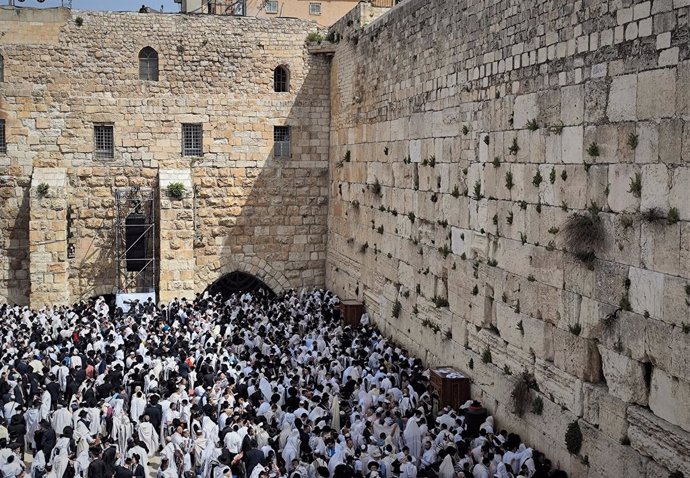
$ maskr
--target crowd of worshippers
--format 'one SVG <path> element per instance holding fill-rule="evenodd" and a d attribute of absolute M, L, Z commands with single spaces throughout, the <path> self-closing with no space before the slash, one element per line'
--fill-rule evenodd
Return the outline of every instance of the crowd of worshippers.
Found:
<path fill-rule="evenodd" d="M 133 303 L 126 313 L 100 299 L 69 306 L 32 311 L 25 307 L 0 306 L 1 368 L 0 478 L 30 477 L 35 478 L 279 478 L 458 478 L 565 477 L 543 455 L 525 446 L 518 435 L 495 429 L 493 419 L 478 402 L 469 402 L 458 411 L 440 407 L 424 366 L 369 324 L 366 313 L 358 327 L 344 327 L 337 305 L 339 299 L 327 291 L 288 292 L 278 296 L 259 292 L 181 300 L 158 306 L 150 301 Z"/>

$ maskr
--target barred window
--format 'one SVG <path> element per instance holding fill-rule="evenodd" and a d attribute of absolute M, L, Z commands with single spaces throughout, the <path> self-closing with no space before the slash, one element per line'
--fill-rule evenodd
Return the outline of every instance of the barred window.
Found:
<path fill-rule="evenodd" d="M 6 137 L 5 128 L 5 121 L 4 119 L 0 119 L 0 153 L 6 153 L 7 151 Z"/>
<path fill-rule="evenodd" d="M 277 0 L 267 0 L 265 4 L 265 12 L 271 14 L 277 14 L 279 5 Z"/>
<path fill-rule="evenodd" d="M 274 71 L 274 92 L 289 92 L 289 76 L 287 68 L 282 66 L 278 66 Z"/>
<path fill-rule="evenodd" d="M 158 53 L 152 47 L 144 47 L 139 54 L 139 79 L 147 81 L 158 81 L 159 77 L 159 70 Z"/>
<path fill-rule="evenodd" d="M 4 82 L 4 58 L 1 54 L 0 57 L 0 82 Z"/>
<path fill-rule="evenodd" d="M 309 6 L 309 14 L 312 15 L 321 15 L 321 3 L 310 3 Z"/>
<path fill-rule="evenodd" d="M 274 126 L 274 157 L 279 157 L 286 158 L 290 157 L 290 126 Z"/>
<path fill-rule="evenodd" d="M 203 133 L 202 124 L 198 123 L 186 123 L 182 125 L 182 156 L 190 156 L 199 157 L 203 155 Z"/>
<path fill-rule="evenodd" d="M 114 158 L 114 126 L 111 124 L 99 123 L 94 125 L 95 158 L 106 159 L 110 159 Z"/>

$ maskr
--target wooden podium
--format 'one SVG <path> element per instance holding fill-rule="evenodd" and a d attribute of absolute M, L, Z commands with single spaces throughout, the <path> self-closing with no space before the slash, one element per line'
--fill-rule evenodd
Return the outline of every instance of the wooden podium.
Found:
<path fill-rule="evenodd" d="M 345 324 L 355 328 L 359 325 L 362 315 L 365 311 L 363 304 L 355 300 L 345 300 L 340 303 L 341 317 Z"/>
<path fill-rule="evenodd" d="M 430 380 L 432 385 L 438 394 L 441 407 L 450 406 L 457 410 L 462 405 L 471 398 L 470 379 L 456 369 L 451 367 L 440 367 L 430 370 Z"/>

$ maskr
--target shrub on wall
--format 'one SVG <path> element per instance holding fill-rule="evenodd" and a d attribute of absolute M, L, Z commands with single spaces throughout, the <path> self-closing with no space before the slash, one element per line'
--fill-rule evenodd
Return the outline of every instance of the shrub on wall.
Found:
<path fill-rule="evenodd" d="M 565 442 L 567 450 L 572 454 L 577 454 L 581 449 L 583 439 L 581 430 L 577 421 L 574 421 L 569 424 L 566 431 L 565 438 Z"/>
<path fill-rule="evenodd" d="M 167 188 L 168 195 L 173 198 L 178 199 L 182 198 L 186 194 L 186 189 L 183 184 L 179 182 L 170 183 Z"/>

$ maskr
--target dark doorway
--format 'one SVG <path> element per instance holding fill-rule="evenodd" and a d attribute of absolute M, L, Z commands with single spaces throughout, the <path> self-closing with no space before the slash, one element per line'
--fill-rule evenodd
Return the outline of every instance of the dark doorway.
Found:
<path fill-rule="evenodd" d="M 263 291 L 272 297 L 276 294 L 265 283 L 255 276 L 247 273 L 236 271 L 221 277 L 209 286 L 206 290 L 211 296 L 220 293 L 223 297 L 227 297 L 235 293 L 254 292 Z"/>

